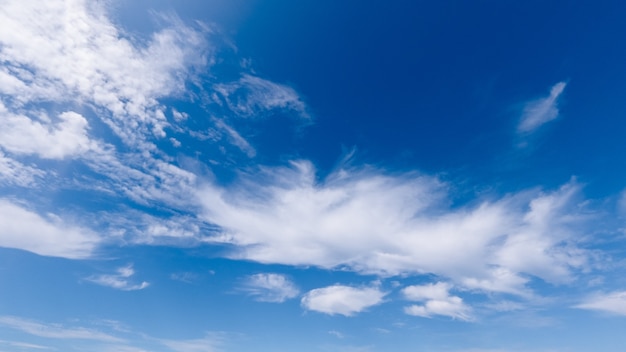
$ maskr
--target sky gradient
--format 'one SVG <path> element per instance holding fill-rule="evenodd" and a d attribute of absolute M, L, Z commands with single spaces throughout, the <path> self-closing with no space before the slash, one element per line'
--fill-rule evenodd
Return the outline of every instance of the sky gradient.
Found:
<path fill-rule="evenodd" d="M 623 350 L 626 321 L 626 158 L 625 147 L 626 35 L 625 3 L 612 0 L 589 4 L 560 1 L 316 1 L 258 0 L 164 1 L 0 0 L 0 351 L 319 351 L 570 352 Z"/>

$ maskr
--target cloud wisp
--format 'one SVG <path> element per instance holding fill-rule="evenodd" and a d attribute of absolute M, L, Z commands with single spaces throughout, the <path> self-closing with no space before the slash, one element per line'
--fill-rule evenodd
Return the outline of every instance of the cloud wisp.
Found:
<path fill-rule="evenodd" d="M 59 324 L 48 324 L 13 316 L 0 316 L 0 325 L 21 331 L 36 336 L 45 338 L 60 339 L 85 340 L 93 340 L 105 342 L 121 342 L 123 340 L 115 336 L 98 331 L 81 327 L 66 327 Z"/>
<path fill-rule="evenodd" d="M 294 283 L 287 277 L 285 275 L 273 273 L 259 273 L 247 277 L 241 289 L 248 294 L 253 297 L 256 301 L 265 302 L 281 303 L 289 299 L 295 298 L 299 295 L 300 291 Z"/>
<path fill-rule="evenodd" d="M 134 276 L 135 272 L 131 264 L 123 267 L 118 268 L 116 274 L 107 274 L 97 275 L 86 278 L 87 281 L 103 286 L 125 291 L 132 291 L 146 289 L 149 285 L 149 283 L 145 281 L 135 284 L 130 279 Z"/>
<path fill-rule="evenodd" d="M 307 111 L 306 105 L 295 90 L 291 87 L 273 82 L 260 77 L 247 74 L 243 74 L 239 80 L 234 82 L 228 83 L 218 84 L 213 88 L 222 95 L 231 109 L 242 117 L 251 117 L 264 112 L 276 109 L 282 109 L 291 110 L 297 113 L 302 118 L 309 119 L 310 116 Z"/>
<path fill-rule="evenodd" d="M 581 303 L 573 307 L 575 308 L 599 311 L 612 314 L 626 316 L 626 291 L 615 291 L 617 292 L 601 293 L 589 297 Z"/>
<path fill-rule="evenodd" d="M 557 118 L 559 114 L 558 104 L 559 98 L 563 92 L 567 84 L 564 82 L 559 82 L 552 87 L 548 96 L 543 98 L 526 103 L 524 107 L 520 122 L 518 126 L 518 132 L 523 133 L 530 133 L 534 131 L 544 124 Z"/>

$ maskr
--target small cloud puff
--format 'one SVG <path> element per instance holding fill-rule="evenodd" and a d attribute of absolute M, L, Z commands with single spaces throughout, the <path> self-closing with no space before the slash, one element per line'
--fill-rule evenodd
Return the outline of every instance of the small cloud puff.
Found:
<path fill-rule="evenodd" d="M 340 285 L 334 285 L 332 286 L 315 289 L 310 291 L 302 298 L 301 303 L 305 309 L 319 312 L 331 315 L 337 314 L 347 316 L 352 316 L 363 311 L 368 308 L 382 303 L 387 293 L 383 292 L 377 287 L 355 287 Z"/>
<path fill-rule="evenodd" d="M 105 286 L 125 291 L 141 290 L 149 286 L 148 282 L 144 281 L 139 284 L 135 284 L 131 283 L 129 279 L 135 274 L 132 264 L 126 265 L 128 266 L 118 268 L 116 274 L 108 274 L 92 276 L 86 279 L 86 280 L 102 286 Z"/>
<path fill-rule="evenodd" d="M 563 92 L 566 86 L 566 82 L 559 82 L 552 87 L 548 96 L 543 98 L 526 103 L 524 107 L 520 123 L 518 126 L 518 132 L 523 133 L 528 133 L 534 131 L 542 125 L 557 118 L 559 113 L 558 104 L 558 99 Z"/>
<path fill-rule="evenodd" d="M 583 302 L 575 306 L 575 308 L 600 311 L 620 315 L 626 315 L 626 291 L 618 291 L 614 292 L 597 294 L 588 298 Z"/>
<path fill-rule="evenodd" d="M 262 273 L 253 275 L 247 277 L 246 282 L 241 289 L 246 292 L 256 300 L 262 302 L 266 302 L 281 303 L 289 299 L 296 297 L 300 292 L 296 285 L 288 279 L 285 275 L 273 273 Z"/>
<path fill-rule="evenodd" d="M 451 284 L 443 282 L 438 282 L 425 285 L 419 285 L 409 286 L 403 289 L 402 292 L 406 299 L 413 301 L 423 302 L 423 305 L 412 305 L 404 308 L 405 313 L 411 315 L 430 318 L 434 315 L 448 316 L 457 319 L 467 321 L 473 320 L 470 314 L 471 310 L 469 306 L 465 305 L 460 297 L 450 295 L 448 291 L 452 288 Z"/>

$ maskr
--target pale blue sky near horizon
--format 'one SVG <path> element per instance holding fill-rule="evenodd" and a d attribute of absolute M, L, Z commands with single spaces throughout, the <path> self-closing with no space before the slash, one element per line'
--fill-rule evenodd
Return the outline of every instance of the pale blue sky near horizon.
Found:
<path fill-rule="evenodd" d="M 625 3 L 607 0 L 594 3 L 555 1 L 323 1 L 251 0 L 32 1 L 0 0 L 0 351 L 339 351 L 549 352 L 622 351 L 626 321 L 625 237 L 626 205 L 625 101 L 626 82 Z"/>

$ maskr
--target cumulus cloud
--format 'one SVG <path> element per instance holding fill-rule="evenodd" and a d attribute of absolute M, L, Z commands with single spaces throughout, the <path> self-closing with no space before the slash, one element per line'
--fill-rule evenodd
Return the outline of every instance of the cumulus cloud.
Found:
<path fill-rule="evenodd" d="M 412 305 L 404 308 L 404 312 L 410 315 L 425 317 L 431 317 L 434 315 L 448 316 L 457 319 L 467 321 L 471 320 L 470 307 L 464 304 L 463 300 L 459 297 L 450 295 L 448 291 L 452 288 L 451 284 L 443 282 L 439 282 L 430 284 L 409 286 L 401 290 L 406 299 L 413 301 L 423 302 L 423 305 Z"/>
<path fill-rule="evenodd" d="M 86 278 L 86 280 L 94 283 L 100 285 L 120 290 L 127 291 L 141 290 L 149 286 L 148 282 L 144 281 L 138 284 L 133 283 L 130 279 L 135 273 L 135 272 L 131 264 L 126 266 L 118 268 L 116 274 L 106 274 L 93 276 Z"/>
<path fill-rule="evenodd" d="M 42 158 L 51 159 L 62 159 L 87 152 L 95 143 L 91 142 L 87 135 L 88 121 L 82 116 L 74 112 L 66 112 L 59 114 L 57 123 L 44 115 L 40 117 L 42 121 L 37 121 L 23 115 L 11 114 L 0 101 L 0 146 L 9 152 L 17 154 L 34 154 Z"/>
<path fill-rule="evenodd" d="M 382 303 L 386 293 L 382 291 L 377 287 L 356 287 L 340 285 L 334 285 L 332 286 L 315 289 L 310 291 L 305 294 L 301 301 L 302 306 L 308 310 L 315 311 L 331 315 L 337 315 L 352 316 L 367 309 L 368 308 Z"/>
<path fill-rule="evenodd" d="M 255 300 L 263 302 L 271 302 L 280 303 L 298 296 L 299 290 L 293 282 L 288 278 L 285 275 L 273 273 L 261 273 L 253 275 L 247 277 L 245 283 L 241 289 L 251 295 Z"/>
<path fill-rule="evenodd" d="M 575 306 L 575 308 L 600 311 L 608 313 L 626 316 L 626 291 L 615 291 L 617 292 L 603 293 L 599 293 L 588 298 L 581 303 Z"/>
<path fill-rule="evenodd" d="M 559 113 L 558 104 L 558 99 L 563 92 L 566 86 L 566 82 L 559 82 L 552 87 L 548 96 L 525 104 L 520 122 L 518 126 L 518 131 L 524 133 L 532 132 L 544 124 L 557 118 Z"/>
<path fill-rule="evenodd" d="M 94 233 L 88 229 L 66 223 L 60 218 L 52 214 L 43 216 L 5 199 L 0 199 L 0 246 L 25 250 L 41 255 L 77 259 L 90 257 L 101 239 Z"/>
<path fill-rule="evenodd" d="M 316 179 L 314 167 L 308 162 L 300 161 L 283 168 L 265 168 L 254 174 L 243 175 L 240 183 L 227 189 L 208 186 L 200 194 L 205 210 L 204 219 L 219 226 L 221 230 L 211 241 L 231 243 L 238 247 L 231 257 L 270 263 L 293 265 L 313 265 L 325 268 L 350 268 L 356 272 L 386 275 L 431 273 L 452 279 L 456 284 L 485 291 L 527 294 L 524 287 L 530 275 L 555 283 L 562 283 L 572 279 L 572 269 L 585 266 L 586 254 L 575 246 L 582 219 L 576 201 L 580 186 L 573 181 L 552 192 L 529 191 L 462 207 L 450 208 L 446 185 L 436 178 L 412 173 L 391 175 L 372 169 L 339 169 L 323 180 Z"/>

